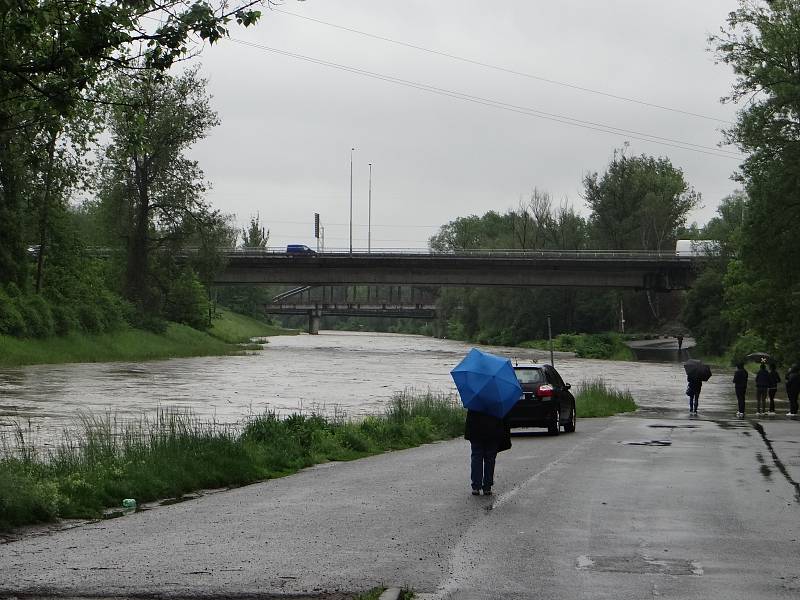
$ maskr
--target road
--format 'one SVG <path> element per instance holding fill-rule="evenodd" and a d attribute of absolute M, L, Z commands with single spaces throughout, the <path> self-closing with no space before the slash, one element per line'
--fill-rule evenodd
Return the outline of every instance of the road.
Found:
<path fill-rule="evenodd" d="M 466 441 L 454 440 L 352 462 L 322 465 L 291 476 L 129 516 L 0 545 L 0 597 L 18 594 L 82 596 L 236 597 L 304 594 L 327 599 L 337 592 L 360 592 L 377 585 L 407 585 L 422 599 L 611 598 L 617 600 L 651 598 L 746 599 L 797 598 L 800 594 L 800 485 L 800 423 L 777 417 L 760 425 L 712 414 L 692 419 L 678 412 L 650 412 L 646 415 L 580 420 L 577 433 L 550 437 L 538 432 L 513 438 L 513 449 L 499 456 L 495 497 L 474 497 L 469 494 Z"/>

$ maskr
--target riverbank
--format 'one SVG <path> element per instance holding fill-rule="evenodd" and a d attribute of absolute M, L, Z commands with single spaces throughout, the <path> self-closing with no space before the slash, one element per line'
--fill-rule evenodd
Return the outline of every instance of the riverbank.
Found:
<path fill-rule="evenodd" d="M 83 418 L 80 432 L 66 437 L 56 449 L 45 450 L 35 447 L 20 426 L 14 440 L 0 440 L 0 508 L 0 531 L 30 524 L 50 522 L 66 518 L 91 519 L 101 517 L 108 507 L 120 507 L 123 499 L 131 498 L 140 503 L 174 498 L 203 489 L 233 487 L 293 474 L 304 468 L 329 461 L 345 461 L 463 436 L 465 411 L 455 397 L 445 394 L 404 392 L 395 394 L 382 416 L 367 416 L 357 421 L 297 413 L 281 419 L 274 411 L 249 419 L 237 430 L 193 418 L 190 413 L 162 409 L 153 417 L 142 417 L 136 422 L 118 420 L 112 415 Z M 636 409 L 629 393 L 610 389 L 601 380 L 581 383 L 576 394 L 576 405 L 580 416 L 607 416 Z"/>
<path fill-rule="evenodd" d="M 13 367 L 31 364 L 54 364 L 80 362 L 140 361 L 185 357 L 227 355 L 240 353 L 248 349 L 239 345 L 248 342 L 251 338 L 279 335 L 293 335 L 300 332 L 273 326 L 223 308 L 220 312 L 220 318 L 215 319 L 211 328 L 206 333 L 178 323 L 170 323 L 164 334 L 158 334 L 143 330 L 128 328 L 109 333 L 95 335 L 87 334 L 73 334 L 63 337 L 39 338 L 22 338 L 0 335 L 0 367 Z"/>

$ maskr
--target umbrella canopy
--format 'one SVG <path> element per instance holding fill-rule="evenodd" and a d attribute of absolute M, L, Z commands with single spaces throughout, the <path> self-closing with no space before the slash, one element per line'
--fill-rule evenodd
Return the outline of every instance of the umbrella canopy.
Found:
<path fill-rule="evenodd" d="M 523 392 L 509 359 L 489 354 L 473 348 L 461 362 L 450 372 L 459 392 L 463 405 L 468 409 L 489 414 L 502 419 L 520 398 Z"/>
<path fill-rule="evenodd" d="M 687 377 L 708 381 L 712 375 L 710 367 L 702 361 L 698 359 L 688 359 L 684 365 L 684 367 Z"/>
<path fill-rule="evenodd" d="M 770 355 L 764 352 L 754 352 L 745 356 L 745 359 L 748 360 L 760 362 L 766 362 L 770 360 Z"/>

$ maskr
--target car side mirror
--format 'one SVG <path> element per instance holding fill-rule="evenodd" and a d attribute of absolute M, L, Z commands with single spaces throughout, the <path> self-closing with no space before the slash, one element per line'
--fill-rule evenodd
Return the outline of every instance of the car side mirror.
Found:
<path fill-rule="evenodd" d="M 566 383 L 564 387 L 565 387 L 566 391 L 567 390 L 571 389 L 571 385 L 570 383 Z"/>

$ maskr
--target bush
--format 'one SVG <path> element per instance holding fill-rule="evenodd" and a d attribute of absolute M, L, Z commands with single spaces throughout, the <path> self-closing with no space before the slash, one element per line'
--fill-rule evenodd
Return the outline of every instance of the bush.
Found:
<path fill-rule="evenodd" d="M 27 332 L 25 321 L 22 314 L 19 309 L 16 299 L 12 297 L 0 286 L 0 334 L 4 334 L 19 337 L 25 336 Z"/>
<path fill-rule="evenodd" d="M 43 297 L 37 294 L 33 294 L 22 297 L 17 300 L 21 315 L 25 321 L 28 335 L 32 337 L 44 338 L 52 336 L 55 332 L 55 325 L 52 313 L 48 304 Z"/>
<path fill-rule="evenodd" d="M 208 302 L 206 290 L 195 274 L 191 271 L 187 271 L 174 280 L 166 295 L 165 315 L 167 319 L 188 325 L 197 329 L 207 329 L 210 325 L 208 318 Z"/>
<path fill-rule="evenodd" d="M 748 331 L 738 337 L 731 347 L 730 351 L 731 359 L 731 364 L 736 364 L 745 361 L 746 355 L 755 352 L 767 352 L 767 342 L 753 331 Z"/>

